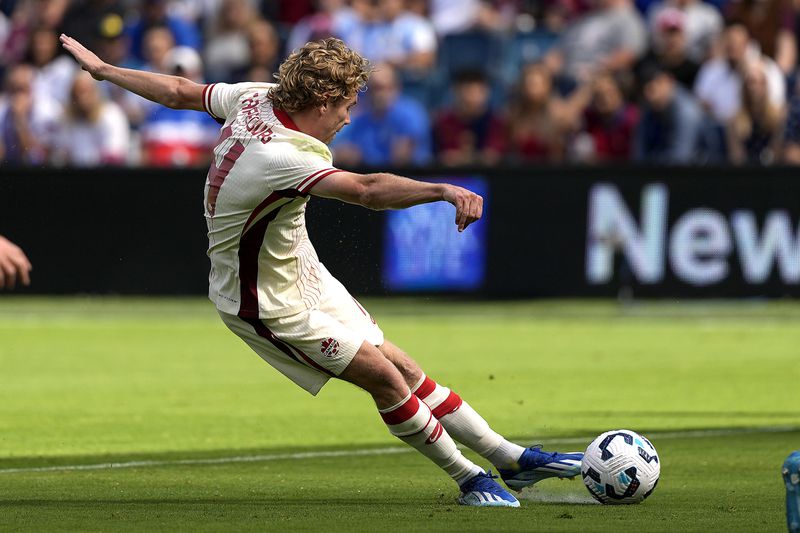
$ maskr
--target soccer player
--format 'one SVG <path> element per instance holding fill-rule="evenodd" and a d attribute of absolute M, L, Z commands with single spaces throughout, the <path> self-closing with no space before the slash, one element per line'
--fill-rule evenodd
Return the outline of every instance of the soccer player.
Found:
<path fill-rule="evenodd" d="M 63 45 L 97 80 L 106 80 L 160 104 L 174 108 L 206 111 L 222 125 L 204 190 L 211 266 L 209 295 L 225 324 L 264 360 L 313 395 L 333 376 L 350 382 L 369 392 L 390 432 L 425 455 L 458 483 L 461 493 L 458 500 L 463 505 L 519 507 L 518 500 L 495 481 L 495 477 L 461 455 L 454 438 L 494 464 L 507 485 L 517 490 L 548 477 L 573 477 L 579 473 L 582 454 L 547 453 L 536 447 L 527 449 L 510 442 L 492 430 L 484 419 L 454 392 L 436 383 L 405 353 L 386 339 L 373 318 L 320 263 L 306 231 L 304 212 L 310 195 L 332 198 L 374 209 L 400 209 L 427 202 L 445 201 L 455 205 L 457 230 L 463 231 L 482 214 L 482 198 L 466 189 L 446 184 L 430 184 L 384 173 L 358 174 L 334 168 L 327 144 L 350 120 L 350 112 L 367 81 L 370 69 L 368 62 L 335 38 L 309 43 L 290 55 L 279 68 L 278 83 L 198 84 L 182 78 L 109 66 L 71 37 L 61 35 Z"/>

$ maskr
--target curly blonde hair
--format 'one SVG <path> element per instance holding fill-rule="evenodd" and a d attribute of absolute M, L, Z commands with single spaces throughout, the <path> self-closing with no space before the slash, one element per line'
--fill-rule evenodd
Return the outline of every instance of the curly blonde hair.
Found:
<path fill-rule="evenodd" d="M 334 101 L 350 97 L 362 90 L 365 86 L 371 71 L 371 67 L 369 61 L 345 45 L 340 39 L 327 38 L 322 40 L 308 43 L 298 50 L 294 51 L 280 66 L 276 77 L 278 85 L 270 90 L 269 97 L 275 107 L 288 112 L 295 112 L 322 105 L 329 101 Z"/>

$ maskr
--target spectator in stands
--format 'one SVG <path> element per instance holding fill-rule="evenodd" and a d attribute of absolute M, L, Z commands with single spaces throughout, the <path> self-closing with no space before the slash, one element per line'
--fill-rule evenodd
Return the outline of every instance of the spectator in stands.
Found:
<path fill-rule="evenodd" d="M 128 155 L 130 138 L 129 124 L 121 108 L 114 103 L 106 100 L 102 95 L 97 84 L 87 72 L 79 72 L 74 78 L 71 89 L 71 97 L 65 113 L 64 119 L 59 125 L 52 152 L 52 160 L 55 164 L 84 167 L 106 165 L 121 165 L 125 163 Z"/>
<path fill-rule="evenodd" d="M 0 99 L 0 162 L 9 165 L 37 165 L 44 164 L 49 154 L 57 125 L 62 115 L 62 109 L 59 103 L 46 95 L 35 97 L 33 87 L 35 72 L 32 66 L 27 64 L 18 64 L 9 68 L 6 77 L 5 92 Z"/>
<path fill-rule="evenodd" d="M 516 12 L 516 2 L 502 2 L 482 0 L 429 0 L 428 5 L 431 20 L 437 34 L 441 37 L 451 34 L 473 31 L 504 31 L 509 30 L 513 22 L 513 17 Z M 504 4 L 499 10 L 497 3 Z"/>
<path fill-rule="evenodd" d="M 776 61 L 786 74 L 791 73 L 795 67 L 797 42 L 795 34 L 792 0 L 731 0 L 726 7 L 725 11 L 728 20 L 741 22 L 747 29 L 752 39 L 756 42 L 761 53 Z"/>
<path fill-rule="evenodd" d="M 572 155 L 571 160 L 583 163 L 623 162 L 630 161 L 634 134 L 639 120 L 639 113 L 636 106 L 626 101 L 620 85 L 616 77 L 609 73 L 601 73 L 591 81 L 591 100 L 584 112 L 582 128 L 570 150 Z"/>
<path fill-rule="evenodd" d="M 800 81 L 795 83 L 795 90 L 789 105 L 784 131 L 785 131 L 784 144 L 782 156 L 785 163 L 793 165 L 800 165 Z"/>
<path fill-rule="evenodd" d="M 723 52 L 721 57 L 712 59 L 704 63 L 701 67 L 695 83 L 694 92 L 704 106 L 720 124 L 728 124 L 737 112 L 741 103 L 742 78 L 749 62 L 759 60 L 763 61 L 767 79 L 769 97 L 773 105 L 780 107 L 785 106 L 786 83 L 785 78 L 775 62 L 761 55 L 756 46 L 751 42 L 747 28 L 742 23 L 732 22 L 725 30 L 723 37 Z"/>
<path fill-rule="evenodd" d="M 125 7 L 122 0 L 71 0 L 69 8 L 60 27 L 60 31 L 73 37 L 92 49 L 96 49 L 103 38 L 103 34 L 111 33 L 120 34 L 124 29 L 124 19 Z M 98 32 L 98 28 L 102 28 L 102 32 Z"/>
<path fill-rule="evenodd" d="M 219 133 L 219 126 L 208 114 L 184 109 L 172 109 L 157 105 L 147 117 L 140 128 L 143 164 L 160 167 L 181 166 L 195 166 L 206 165 L 210 162 L 211 150 Z M 191 48 L 179 46 L 169 51 L 164 60 L 164 73 L 185 77 L 198 83 L 202 83 L 202 62 L 198 53 Z"/>
<path fill-rule="evenodd" d="M 426 110 L 416 101 L 401 94 L 397 74 L 390 64 L 377 64 L 370 79 L 364 105 L 365 109 L 353 119 L 351 124 L 341 131 L 333 145 L 336 161 L 345 166 L 363 164 L 372 166 L 399 165 L 421 165 L 427 163 L 431 156 L 431 130 Z"/>
<path fill-rule="evenodd" d="M 478 23 L 483 6 L 481 0 L 430 0 L 429 5 L 430 17 L 437 33 L 440 37 L 448 34 L 457 33 L 461 33 L 473 29 Z"/>
<path fill-rule="evenodd" d="M 272 24 L 264 20 L 259 20 L 250 24 L 247 31 L 249 54 L 249 61 L 248 66 L 233 72 L 233 80 L 237 82 L 244 81 L 275 82 L 274 75 L 277 71 L 280 54 L 280 42 L 278 34 Z"/>
<path fill-rule="evenodd" d="M 124 32 L 124 21 L 117 13 L 112 13 L 101 19 L 95 29 L 95 34 L 91 40 L 95 42 L 98 56 L 104 61 L 110 64 L 127 68 L 133 68 L 137 69 L 141 68 L 141 64 L 133 59 L 129 52 L 130 48 L 130 42 L 128 37 Z M 104 81 L 102 83 L 112 87 L 117 87 L 112 84 Z"/>
<path fill-rule="evenodd" d="M 700 67 L 699 63 L 689 57 L 685 30 L 687 23 L 685 14 L 680 10 L 669 7 L 659 11 L 655 21 L 655 31 L 652 48 L 641 62 L 645 64 L 656 63 L 671 74 L 685 89 L 692 90 Z"/>
<path fill-rule="evenodd" d="M 11 23 L 10 19 L 4 11 L 0 8 L 0 53 L 5 53 L 5 45 L 11 32 Z M 4 55 L 3 60 L 0 60 L 0 73 L 2 73 L 3 66 L 7 58 Z"/>
<path fill-rule="evenodd" d="M 650 65 L 640 74 L 643 96 L 642 115 L 634 137 L 633 159 L 640 162 L 667 164 L 689 164 L 699 160 L 703 144 L 704 128 L 704 115 L 702 109 L 690 93 L 677 83 L 670 73 L 655 65 Z"/>
<path fill-rule="evenodd" d="M 151 72 L 161 73 L 165 73 L 167 69 L 166 64 L 166 59 L 170 50 L 177 46 L 172 33 L 166 26 L 154 26 L 146 31 L 143 40 L 143 56 L 145 61 L 143 68 Z"/>
<path fill-rule="evenodd" d="M 592 10 L 569 25 L 553 49 L 547 54 L 545 61 L 552 72 L 561 74 L 568 82 L 579 82 L 587 80 L 597 71 L 623 72 L 631 69 L 637 60 L 646 52 L 647 40 L 644 22 L 630 0 L 597 0 L 596 5 Z"/>
<path fill-rule="evenodd" d="M 287 50 L 292 51 L 298 49 L 308 42 L 314 41 L 333 36 L 344 39 L 351 34 L 354 26 L 358 21 L 354 10 L 349 7 L 346 0 L 317 0 L 318 11 L 302 19 L 292 27 L 287 43 Z"/>
<path fill-rule="evenodd" d="M 31 32 L 38 28 L 56 29 L 60 25 L 70 0 L 51 0 L 43 2 L 36 0 L 18 0 L 13 7 L 13 11 L 10 18 L 10 26 L 6 31 L 7 35 L 5 40 L 0 47 L 0 64 L 11 65 L 22 61 L 29 46 Z"/>
<path fill-rule="evenodd" d="M 431 23 L 424 18 L 411 12 L 406 9 L 404 0 L 379 0 L 380 17 L 385 26 L 384 33 L 384 55 L 381 60 L 391 63 L 394 67 L 403 71 L 421 74 L 428 72 L 435 66 L 437 42 L 435 31 Z"/>
<path fill-rule="evenodd" d="M 249 0 L 222 0 L 215 18 L 217 24 L 214 32 L 211 37 L 207 39 L 204 52 L 206 72 L 210 80 L 217 82 L 229 82 L 234 81 L 234 72 L 245 69 L 250 61 L 250 52 L 248 44 L 248 27 L 258 19 L 256 10 L 252 6 Z"/>
<path fill-rule="evenodd" d="M 490 89 L 488 81 L 484 73 L 478 69 L 459 72 L 454 78 L 452 87 L 455 97 L 452 107 L 443 110 L 436 119 L 434 126 L 434 134 L 435 148 L 439 161 L 446 165 L 485 164 L 489 165 L 497 163 L 504 154 L 506 146 L 504 120 L 491 109 L 489 101 Z"/>
<path fill-rule="evenodd" d="M 96 34 L 94 40 L 97 44 L 97 54 L 104 61 L 110 64 L 127 68 L 141 69 L 142 65 L 129 55 L 129 38 L 124 32 L 124 23 L 121 17 L 115 13 L 110 13 L 100 20 L 99 25 L 95 28 Z M 124 112 L 124 122 L 129 128 L 132 121 L 138 126 L 143 119 L 148 107 L 148 102 L 105 80 L 96 83 L 104 99 L 114 102 Z M 171 34 L 165 33 L 171 46 Z"/>
<path fill-rule="evenodd" d="M 175 43 L 172 32 L 165 26 L 154 26 L 146 31 L 143 40 L 143 48 L 145 63 L 141 66 L 142 70 L 158 73 L 167 73 L 166 59 L 170 51 L 175 47 Z M 131 125 L 137 128 L 148 115 L 156 110 L 158 106 L 152 102 L 131 92 L 112 89 L 112 94 L 119 95 L 115 100 L 123 109 Z"/>
<path fill-rule="evenodd" d="M 23 251 L 16 245 L 1 235 L 0 236 L 0 289 L 13 289 L 19 279 L 23 285 L 27 286 L 31 283 L 29 274 L 32 269 L 32 265 Z"/>
<path fill-rule="evenodd" d="M 35 67 L 34 88 L 34 95 L 36 99 L 42 96 L 57 100 L 62 105 L 66 105 L 72 79 L 77 68 L 75 62 L 61 53 L 61 48 L 56 31 L 42 27 L 33 31 L 26 60 Z"/>
<path fill-rule="evenodd" d="M 509 155 L 514 159 L 520 161 L 562 161 L 565 156 L 567 125 L 563 119 L 563 102 L 554 94 L 553 79 L 549 69 L 542 62 L 524 66 L 515 95 L 510 106 L 507 120 L 509 144 Z"/>
<path fill-rule="evenodd" d="M 661 45 L 660 41 L 663 35 L 660 31 L 660 27 L 664 22 L 663 15 L 664 11 L 679 11 L 683 16 L 682 21 L 686 42 L 688 58 L 700 64 L 711 56 L 714 44 L 724 29 L 722 16 L 716 8 L 701 0 L 663 0 L 652 5 L 648 13 L 648 24 L 653 40 L 653 46 L 657 47 Z"/>
<path fill-rule="evenodd" d="M 390 63 L 403 74 L 421 75 L 431 70 L 435 63 L 437 42 L 433 26 L 426 19 L 406 10 L 404 0 L 378 0 L 372 5 L 357 4 L 357 21 L 348 33 L 340 30 L 349 46 L 374 62 L 385 62 Z"/>
<path fill-rule="evenodd" d="M 260 9 L 267 19 L 276 21 L 277 24 L 283 26 L 291 26 L 313 13 L 315 7 L 313 0 L 269 0 L 260 2 Z"/>
<path fill-rule="evenodd" d="M 168 0 L 143 0 L 140 17 L 126 28 L 131 44 L 131 52 L 134 58 L 140 61 L 145 61 L 145 36 L 151 28 L 164 27 L 169 31 L 175 44 L 179 46 L 187 46 L 199 51 L 202 43 L 199 29 L 180 17 L 168 14 L 167 9 Z"/>
<path fill-rule="evenodd" d="M 737 164 L 757 164 L 761 165 L 773 163 L 778 159 L 783 135 L 784 110 L 771 102 L 768 97 L 767 88 L 767 80 L 763 62 L 755 61 L 748 65 L 742 95 L 741 106 L 728 127 L 729 155 L 731 162 Z"/>
<path fill-rule="evenodd" d="M 366 56 L 367 52 L 382 54 L 382 50 L 375 50 L 375 43 L 380 43 L 379 36 L 383 29 L 380 18 L 380 14 L 377 4 L 377 0 L 351 0 L 352 18 L 343 20 L 345 27 L 335 27 L 335 35 L 340 36 L 345 43 L 351 48 Z M 366 49 L 372 45 L 371 51 Z M 376 62 L 373 55 L 371 61 Z"/>
<path fill-rule="evenodd" d="M 216 18 L 220 0 L 168 0 L 168 10 L 169 14 L 183 20 L 199 29 L 199 33 L 203 36 L 212 35 L 216 22 Z M 265 4 L 264 0 L 254 0 L 253 4 Z M 269 1 L 269 5 L 283 3 L 283 0 L 279 2 Z"/>

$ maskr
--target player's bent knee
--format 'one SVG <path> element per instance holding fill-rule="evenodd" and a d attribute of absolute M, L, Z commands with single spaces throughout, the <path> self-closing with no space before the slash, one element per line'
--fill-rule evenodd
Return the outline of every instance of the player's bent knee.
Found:
<path fill-rule="evenodd" d="M 423 375 L 423 371 L 417 363 L 401 349 L 387 340 L 378 348 L 383 354 L 399 371 L 410 386 L 417 383 Z"/>
<path fill-rule="evenodd" d="M 384 406 L 392 405 L 402 400 L 410 391 L 402 375 L 394 365 L 375 347 L 365 342 L 345 370 L 341 373 L 339 377 L 356 385 L 370 393 L 379 405 L 384 404 Z"/>

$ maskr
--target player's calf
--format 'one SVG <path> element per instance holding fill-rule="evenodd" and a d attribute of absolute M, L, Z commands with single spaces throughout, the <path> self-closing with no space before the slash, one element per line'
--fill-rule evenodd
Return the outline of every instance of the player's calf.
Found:
<path fill-rule="evenodd" d="M 483 470 L 463 456 L 441 424 L 433 415 L 429 407 L 410 392 L 407 397 L 397 404 L 386 409 L 381 409 L 380 414 L 392 434 L 399 438 L 419 451 L 441 468 L 460 485 Z"/>
<path fill-rule="evenodd" d="M 452 437 L 488 460 L 499 469 L 507 469 L 516 464 L 526 449 L 509 441 L 491 429 L 487 422 L 466 402 L 462 400 L 460 396 L 450 389 L 439 384 L 423 374 L 419 380 L 412 388 L 413 393 L 426 403 Z"/>
<path fill-rule="evenodd" d="M 429 407 L 411 393 L 401 404 L 380 410 L 383 419 L 392 434 L 414 447 L 443 469 L 458 483 L 461 493 L 457 501 L 462 505 L 488 507 L 520 507 L 517 499 L 494 481 L 495 476 L 485 472 L 463 456 L 439 421 L 434 417 Z"/>
<path fill-rule="evenodd" d="M 441 468 L 460 485 L 483 470 L 463 456 L 452 439 L 427 405 L 411 393 L 401 374 L 374 346 L 365 343 L 340 377 L 352 382 L 369 392 L 375 400 L 382 418 L 391 433 L 416 449 Z"/>

